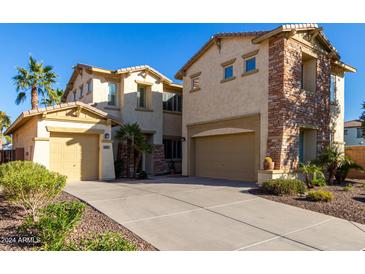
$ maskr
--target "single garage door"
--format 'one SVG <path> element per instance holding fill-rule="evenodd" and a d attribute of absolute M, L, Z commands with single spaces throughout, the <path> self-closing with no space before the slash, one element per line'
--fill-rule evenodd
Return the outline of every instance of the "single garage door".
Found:
<path fill-rule="evenodd" d="M 98 135 L 88 134 L 55 133 L 51 133 L 50 142 L 50 169 L 59 173 L 67 176 L 68 181 L 77 180 L 98 180 L 99 160 L 99 148 Z"/>
<path fill-rule="evenodd" d="M 195 170 L 196 176 L 228 179 L 253 181 L 256 179 L 255 174 L 254 137 L 254 133 L 244 133 L 240 134 L 234 134 L 199 137 L 195 137 Z"/>

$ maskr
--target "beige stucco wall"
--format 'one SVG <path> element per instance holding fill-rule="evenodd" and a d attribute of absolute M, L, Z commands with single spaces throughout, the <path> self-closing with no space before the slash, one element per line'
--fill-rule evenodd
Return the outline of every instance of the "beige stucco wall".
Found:
<path fill-rule="evenodd" d="M 76 78 L 74 82 L 73 86 L 69 93 L 67 97 L 67 102 L 72 102 L 73 100 L 73 92 L 76 88 L 77 93 L 76 97 L 77 101 L 81 101 L 88 104 L 93 102 L 93 93 L 87 93 L 87 82 L 92 78 L 92 74 L 90 74 L 85 70 L 83 70 L 82 74 L 79 74 Z M 82 84 L 83 86 L 83 97 L 80 97 L 80 93 L 79 88 Z"/>
<path fill-rule="evenodd" d="M 163 135 L 166 136 L 181 136 L 182 132 L 182 114 L 180 113 L 175 113 L 164 111 L 163 114 Z"/>
<path fill-rule="evenodd" d="M 71 133 L 73 129 L 97 130 L 101 130 L 103 134 L 99 134 L 99 145 L 100 151 L 99 158 L 99 179 L 106 180 L 115 178 L 113 152 L 112 145 L 109 140 L 104 140 L 104 134 L 107 133 L 111 134 L 111 126 L 106 124 L 99 123 L 99 124 L 65 121 L 59 121 L 43 119 L 38 116 L 33 118 L 21 127 L 15 132 L 15 136 L 22 136 L 19 138 L 15 137 L 14 142 L 14 147 L 25 147 L 25 152 L 30 151 L 30 147 L 33 146 L 33 158 L 29 158 L 25 157 L 25 160 L 32 160 L 43 165 L 49 169 L 50 162 L 50 131 L 47 130 L 47 127 L 69 128 Z M 109 149 L 104 148 L 104 146 L 109 146 Z"/>
<path fill-rule="evenodd" d="M 187 125 L 194 123 L 239 116 L 251 114 L 260 114 L 260 166 L 266 154 L 267 133 L 268 91 L 268 42 L 264 42 L 258 45 L 253 45 L 250 38 L 232 38 L 228 39 L 222 39 L 220 52 L 215 44 L 199 59 L 189 68 L 184 78 L 183 91 L 184 98 L 183 105 L 182 135 L 187 138 Z M 256 73 L 242 77 L 244 64 L 242 56 L 257 49 L 259 49 L 256 59 L 256 66 L 259 71 Z M 223 73 L 222 63 L 236 57 L 234 64 L 234 75 L 236 79 L 222 83 Z M 191 80 L 189 76 L 201 71 L 200 80 L 201 90 L 194 92 L 190 92 L 191 86 Z M 188 155 L 186 142 L 183 142 L 183 174 L 187 176 L 187 167 Z"/>
<path fill-rule="evenodd" d="M 340 111 L 339 116 L 336 123 L 334 141 L 340 144 L 341 148 L 345 149 L 344 148 L 344 110 L 345 112 L 344 105 L 344 83 L 345 81 L 343 73 L 342 75 L 337 75 L 336 80 L 336 98 L 338 102 L 340 107 L 339 108 Z"/>
<path fill-rule="evenodd" d="M 33 160 L 34 154 L 34 139 L 37 135 L 37 121 L 38 121 L 37 117 L 35 117 L 31 119 L 18 130 L 13 134 L 13 147 L 16 148 L 24 148 L 24 160 Z"/>
<path fill-rule="evenodd" d="M 162 144 L 163 125 L 162 104 L 162 99 L 163 85 L 156 77 L 149 74 L 144 74 L 140 72 L 135 72 L 128 75 L 124 78 L 124 97 L 122 109 L 122 121 L 131 123 L 136 122 L 140 125 L 143 131 L 153 133 L 153 144 Z M 149 111 L 137 110 L 137 89 L 138 83 L 135 81 L 145 82 L 152 85 L 150 86 L 151 98 L 151 108 Z"/>

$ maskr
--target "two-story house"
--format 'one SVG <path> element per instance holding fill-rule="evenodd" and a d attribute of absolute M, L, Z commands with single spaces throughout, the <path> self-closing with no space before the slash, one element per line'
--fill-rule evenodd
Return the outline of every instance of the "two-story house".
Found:
<path fill-rule="evenodd" d="M 103 69 L 83 64 L 79 64 L 74 67 L 73 73 L 67 85 L 63 98 L 64 102 L 80 101 L 90 105 L 120 119 L 124 123 L 131 123 L 138 122 L 149 143 L 153 145 L 153 153 L 144 155 L 142 161 L 142 169 L 151 174 L 161 174 L 168 171 L 169 162 L 173 160 L 175 164 L 176 171 L 181 171 L 181 131 L 182 109 L 182 86 L 174 83 L 166 76 L 151 67 L 146 65 L 112 70 Z M 119 127 L 113 127 L 112 132 L 114 158 L 117 158 L 118 142 L 114 140 L 114 134 Z"/>
<path fill-rule="evenodd" d="M 356 72 L 354 68 L 341 62 L 339 54 L 316 24 L 282 25 L 271 31 L 224 33 L 215 34 L 177 73 L 175 77 L 183 81 L 184 108 L 182 125 L 183 147 L 183 175 L 191 175 L 252 181 L 278 177 L 290 173 L 297 168 L 299 163 L 314 159 L 323 148 L 333 142 L 343 147 L 344 91 L 344 72 Z M 265 156 L 271 157 L 275 163 L 275 171 L 262 171 Z"/>
<path fill-rule="evenodd" d="M 345 146 L 365 146 L 365 139 L 363 135 L 363 131 L 362 124 L 360 120 L 352 120 L 350 121 L 346 121 L 344 124 L 344 134 Z"/>

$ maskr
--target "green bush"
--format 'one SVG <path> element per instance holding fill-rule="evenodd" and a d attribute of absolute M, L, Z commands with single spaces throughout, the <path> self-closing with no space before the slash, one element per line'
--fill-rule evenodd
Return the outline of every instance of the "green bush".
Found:
<path fill-rule="evenodd" d="M 22 227 L 23 229 L 30 230 L 38 236 L 42 245 L 42 250 L 63 250 L 65 245 L 65 239 L 79 223 L 82 217 L 85 207 L 83 203 L 74 201 L 68 202 L 62 201 L 64 202 L 53 203 L 40 210 L 38 222 L 33 221 L 31 217 L 26 218 L 25 222 Z"/>
<path fill-rule="evenodd" d="M 38 209 L 43 207 L 55 198 L 61 192 L 65 185 L 66 181 L 66 177 L 54 172 L 49 171 L 48 169 L 41 165 L 30 161 L 16 161 L 1 165 L 0 166 L 0 184 L 6 199 L 18 205 L 24 209 L 28 215 L 32 216 L 33 220 L 36 220 Z"/>
<path fill-rule="evenodd" d="M 318 201 L 324 202 L 328 202 L 332 201 L 334 197 L 332 193 L 331 192 L 319 189 L 320 190 L 316 190 L 310 191 L 308 192 L 307 197 L 308 200 L 317 202 Z"/>
<path fill-rule="evenodd" d="M 348 184 L 342 188 L 344 189 L 342 190 L 347 191 L 351 191 L 353 187 L 353 185 L 352 184 Z"/>
<path fill-rule="evenodd" d="M 107 232 L 105 233 L 91 236 L 90 238 L 82 240 L 76 250 L 89 251 L 132 251 L 136 250 L 136 246 L 123 238 L 119 233 L 113 232 Z"/>
<path fill-rule="evenodd" d="M 267 193 L 277 195 L 288 195 L 301 194 L 305 193 L 306 189 L 306 188 L 305 184 L 301 181 L 296 179 L 272 179 L 263 183 L 261 187 L 262 190 Z"/>

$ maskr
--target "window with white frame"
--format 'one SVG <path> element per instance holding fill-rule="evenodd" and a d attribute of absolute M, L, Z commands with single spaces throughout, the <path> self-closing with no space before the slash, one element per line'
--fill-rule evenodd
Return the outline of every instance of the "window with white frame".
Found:
<path fill-rule="evenodd" d="M 90 79 L 87 83 L 87 93 L 92 93 L 93 89 L 92 79 Z"/>
<path fill-rule="evenodd" d="M 142 85 L 138 85 L 137 96 L 137 108 L 145 108 L 147 107 L 146 100 L 146 87 Z"/>
<path fill-rule="evenodd" d="M 175 139 L 163 139 L 164 149 L 165 155 L 165 159 L 170 160 L 180 160 L 182 157 L 182 147 L 181 140 Z"/>
<path fill-rule="evenodd" d="M 117 87 L 117 84 L 115 83 L 110 82 L 108 85 L 108 105 L 115 106 L 116 106 Z"/>
<path fill-rule="evenodd" d="M 182 96 L 179 94 L 178 94 L 171 92 L 163 92 L 163 110 L 169 111 L 180 112 L 182 111 Z"/>

